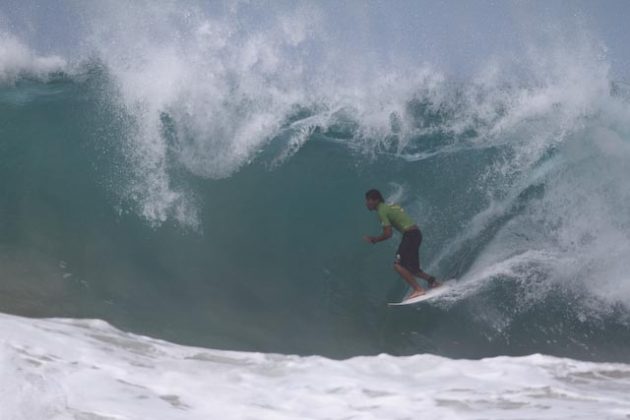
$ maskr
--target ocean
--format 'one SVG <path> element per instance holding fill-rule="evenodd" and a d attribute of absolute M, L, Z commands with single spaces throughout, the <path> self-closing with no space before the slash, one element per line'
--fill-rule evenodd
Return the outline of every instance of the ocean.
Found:
<path fill-rule="evenodd" d="M 364 15 L 362 37 L 352 49 L 342 21 L 362 14 L 348 2 L 336 18 L 331 3 L 198 2 L 80 3 L 66 0 L 55 7 L 0 7 L 0 356 L 4 359 L 0 413 L 1 419 L 290 418 L 415 418 L 420 411 L 432 418 L 628 418 L 630 408 L 624 396 L 630 389 L 630 183 L 630 85 L 611 71 L 616 61 L 600 38 L 583 23 L 540 29 L 541 40 L 528 40 L 522 54 L 479 58 L 476 70 L 463 74 L 436 60 L 401 58 L 409 49 L 384 48 Z M 416 306 L 388 307 L 409 291 L 391 267 L 399 237 L 373 246 L 360 239 L 381 232 L 375 214 L 365 210 L 364 193 L 378 187 L 389 202 L 400 203 L 422 229 L 421 261 L 425 270 L 452 285 L 450 293 Z M 402 2 L 390 6 L 402 14 L 409 5 Z"/>

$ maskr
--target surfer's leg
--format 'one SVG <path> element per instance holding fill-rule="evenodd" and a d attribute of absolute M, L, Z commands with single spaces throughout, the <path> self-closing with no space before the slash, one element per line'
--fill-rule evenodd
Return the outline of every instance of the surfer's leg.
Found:
<path fill-rule="evenodd" d="M 414 272 L 419 269 L 417 259 L 417 235 L 420 231 L 416 231 L 412 232 L 405 232 L 398 248 L 394 265 L 394 268 L 399 274 L 409 285 L 413 290 L 413 291 L 409 298 L 418 296 L 425 293 L 424 289 L 420 287 L 414 276 Z"/>
<path fill-rule="evenodd" d="M 414 275 L 426 281 L 431 289 L 442 285 L 437 281 L 436 281 L 435 277 L 423 271 L 420 267 L 420 260 L 419 251 L 422 241 L 422 235 L 420 230 L 417 234 L 414 243 L 415 252 L 412 255 L 413 258 L 411 263 L 414 268 Z"/>
<path fill-rule="evenodd" d="M 394 263 L 394 268 L 398 273 L 409 285 L 414 291 L 412 293 L 408 298 L 419 296 L 425 293 L 424 289 L 420 287 L 418 283 L 411 272 L 398 263 Z"/>

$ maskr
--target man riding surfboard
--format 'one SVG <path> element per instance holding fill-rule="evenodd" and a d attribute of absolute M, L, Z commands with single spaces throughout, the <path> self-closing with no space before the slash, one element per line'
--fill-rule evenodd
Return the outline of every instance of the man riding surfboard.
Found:
<path fill-rule="evenodd" d="M 373 244 L 389 239 L 392 235 L 392 226 L 402 234 L 402 238 L 396 254 L 394 268 L 403 279 L 412 287 L 413 291 L 407 300 L 424 294 L 425 290 L 420 286 L 414 277 L 419 277 L 427 281 L 430 288 L 438 287 L 440 283 L 432 276 L 421 270 L 419 258 L 419 250 L 422 240 L 422 233 L 415 223 L 398 204 L 386 204 L 380 192 L 374 188 L 365 193 L 366 206 L 369 211 L 376 211 L 384 232 L 378 236 L 370 236 L 366 235 L 362 238 L 367 242 Z"/>

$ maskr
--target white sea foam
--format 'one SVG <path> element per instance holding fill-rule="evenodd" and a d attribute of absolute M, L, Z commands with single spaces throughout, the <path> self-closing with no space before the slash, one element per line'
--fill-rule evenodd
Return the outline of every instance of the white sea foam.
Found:
<path fill-rule="evenodd" d="M 187 225 L 197 223 L 195 201 L 186 192 L 173 186 L 170 177 L 171 165 L 181 165 L 197 176 L 220 178 L 229 176 L 249 161 L 278 130 L 295 105 L 308 105 L 303 71 L 305 64 L 300 55 L 317 21 L 317 11 L 306 6 L 275 15 L 268 24 L 240 13 L 240 5 L 236 3 L 214 16 L 192 4 L 187 5 L 143 2 L 134 5 L 121 2 L 110 2 L 97 6 L 84 8 L 83 15 L 87 29 L 86 44 L 89 52 L 98 56 L 108 69 L 117 90 L 115 100 L 132 119 L 127 145 L 130 167 L 135 175 L 127 194 L 139 204 L 140 212 L 148 219 L 159 224 L 172 217 Z M 289 156 L 304 143 L 308 130 L 297 130 L 284 155 Z M 170 139 L 164 136 L 162 121 L 164 114 L 169 116 L 174 130 Z M 252 19 L 252 25 L 243 25 L 247 19 Z M 168 152 L 174 157 L 174 161 L 168 161 Z"/>
<path fill-rule="evenodd" d="M 57 419 L 254 419 L 401 419 L 408 418 L 477 419 L 545 418 L 560 419 L 627 418 L 630 414 L 630 366 L 625 364 L 591 363 L 540 355 L 521 357 L 500 357 L 477 360 L 456 360 L 430 355 L 399 357 L 383 355 L 337 361 L 315 356 L 305 357 L 215 350 L 183 346 L 122 332 L 99 320 L 35 320 L 0 314 L 0 354 L 2 374 L 0 385 L 0 403 L 3 420 Z"/>
<path fill-rule="evenodd" d="M 532 49 L 518 62 L 523 65 L 518 76 L 531 82 L 513 84 L 500 66 L 488 69 L 477 79 L 480 101 L 474 94 L 477 87 L 469 88 L 463 117 L 483 120 L 477 137 L 457 147 L 459 151 L 468 147 L 499 147 L 509 152 L 488 166 L 476 185 L 485 195 L 486 206 L 470 219 L 460 234 L 445 247 L 435 260 L 435 264 L 477 241 L 479 247 L 475 261 L 461 278 L 470 284 L 461 288 L 460 298 L 482 290 L 489 281 L 502 279 L 520 283 L 520 290 L 527 294 L 522 301 L 543 299 L 555 286 L 574 293 L 589 292 L 594 298 L 581 301 L 591 316 L 609 311 L 612 307 L 627 306 L 630 290 L 627 286 L 630 263 L 624 256 L 630 252 L 629 218 L 626 209 L 630 203 L 630 188 L 623 182 L 630 160 L 630 109 L 626 97 L 611 92 L 609 66 L 602 52 L 604 48 L 585 31 L 569 37 L 561 33 L 549 44 Z M 500 226 L 488 242 L 478 240 L 496 225 Z"/>
<path fill-rule="evenodd" d="M 0 84 L 10 84 L 14 83 L 21 77 L 31 77 L 45 80 L 51 73 L 63 71 L 67 65 L 66 61 L 61 57 L 54 55 L 50 55 L 42 56 L 35 53 L 16 37 L 5 33 L 0 32 Z"/>

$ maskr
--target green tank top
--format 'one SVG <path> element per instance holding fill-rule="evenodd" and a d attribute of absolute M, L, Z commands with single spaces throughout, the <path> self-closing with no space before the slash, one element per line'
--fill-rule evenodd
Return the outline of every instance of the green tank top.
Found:
<path fill-rule="evenodd" d="M 377 213 L 383 227 L 392 226 L 402 233 L 416 223 L 405 213 L 403 208 L 396 204 L 390 204 L 380 203 L 377 208 Z"/>

